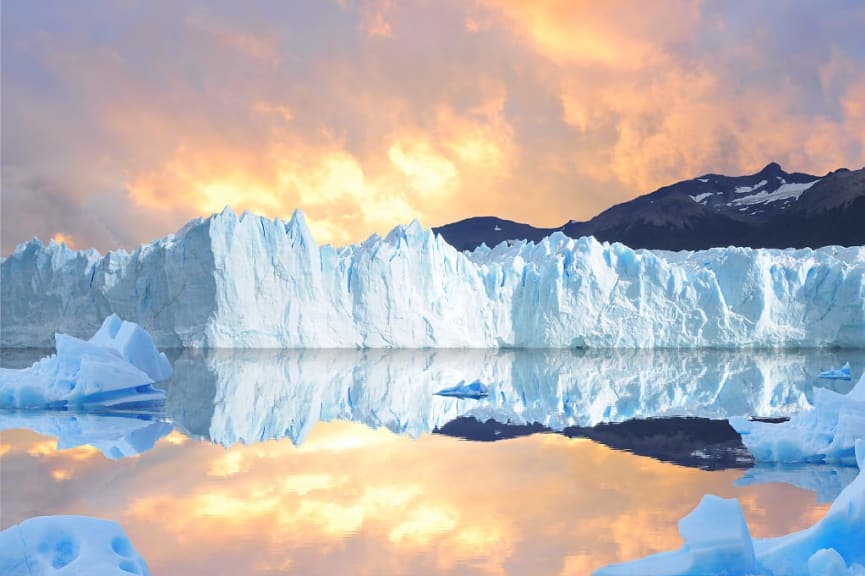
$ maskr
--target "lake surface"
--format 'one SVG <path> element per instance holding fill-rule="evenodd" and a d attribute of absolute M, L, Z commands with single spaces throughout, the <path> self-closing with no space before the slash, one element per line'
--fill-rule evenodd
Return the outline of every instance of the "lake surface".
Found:
<path fill-rule="evenodd" d="M 85 514 L 118 520 L 155 574 L 587 574 L 597 567 L 681 546 L 676 523 L 707 493 L 739 498 L 754 536 L 775 536 L 806 527 L 824 515 L 830 499 L 855 477 L 856 470 L 826 466 L 705 470 L 673 464 L 562 434 L 570 427 L 662 416 L 724 418 L 735 415 L 784 416 L 805 408 L 815 385 L 847 392 L 851 382 L 817 380 L 817 373 L 850 361 L 855 375 L 864 368 L 858 351 L 331 351 L 254 351 L 172 351 L 174 370 L 164 408 L 137 414 L 0 413 L 0 528 L 43 514 Z M 524 435 L 530 423 L 540 423 L 547 432 L 492 442 L 467 441 L 440 433 L 463 417 L 509 423 Z M 476 379 L 488 386 L 491 395 L 479 401 L 434 396 L 437 390 Z M 25 366 L 46 352 L 3 350 L 3 366 Z"/>

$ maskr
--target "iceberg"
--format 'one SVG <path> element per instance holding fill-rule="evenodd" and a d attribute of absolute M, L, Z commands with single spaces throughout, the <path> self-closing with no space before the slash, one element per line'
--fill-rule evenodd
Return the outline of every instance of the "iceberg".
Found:
<path fill-rule="evenodd" d="M 848 361 L 841 369 L 829 370 L 830 371 L 821 372 L 818 377 L 825 379 L 834 379 L 851 380 L 851 369 Z"/>
<path fill-rule="evenodd" d="M 487 388 L 479 379 L 467 384 L 463 381 L 452 387 L 442 389 L 434 393 L 435 395 L 449 397 L 453 397 L 463 399 L 478 399 L 486 397 L 489 393 Z"/>
<path fill-rule="evenodd" d="M 573 239 L 557 232 L 537 243 L 513 242 L 462 253 L 416 221 L 357 244 L 338 248 L 317 245 L 300 210 L 287 222 L 244 213 L 240 218 L 227 208 L 222 213 L 189 222 L 178 232 L 129 252 L 118 250 L 103 255 L 34 240 L 20 246 L 0 264 L 1 346 L 21 347 L 48 346 L 55 331 L 84 335 L 96 329 L 107 311 L 144 326 L 160 347 L 261 348 L 606 348 L 865 347 L 865 247 L 773 250 L 729 247 L 692 252 L 633 250 L 621 244 L 600 243 L 591 237 Z"/>
<path fill-rule="evenodd" d="M 0 368 L 0 409 L 123 409 L 132 406 L 143 406 L 161 401 L 165 394 L 151 386 L 155 383 L 167 379 L 173 371 L 166 356 L 157 350 L 149 334 L 137 324 L 124 321 L 112 314 L 106 318 L 94 336 L 86 341 L 64 334 L 56 334 L 56 354 L 45 358 L 24 369 Z"/>
<path fill-rule="evenodd" d="M 835 463 L 845 465 L 855 465 L 854 443 L 865 434 L 865 373 L 855 387 L 845 395 L 826 389 L 814 389 L 813 407 L 799 414 L 795 414 L 787 422 L 771 423 L 749 420 L 743 417 L 732 417 L 730 423 L 742 437 L 742 441 L 758 462 L 799 463 Z"/>
<path fill-rule="evenodd" d="M 595 576 L 633 576 L 650 574 L 654 576 L 719 575 L 836 576 L 865 574 L 865 464 L 865 440 L 857 439 L 855 448 L 859 469 L 858 477 L 843 490 L 822 519 L 805 530 L 776 538 L 752 539 L 737 501 L 707 495 L 692 512 L 680 521 L 679 530 L 685 543 L 681 550 L 657 554 L 640 560 L 611 566 L 594 571 Z"/>
<path fill-rule="evenodd" d="M 119 576 L 132 574 L 146 576 L 150 574 L 146 563 L 121 527 L 113 521 L 83 516 L 43 516 L 29 519 L 0 532 L 0 574 L 7 576 L 43 576 L 58 575 Z"/>

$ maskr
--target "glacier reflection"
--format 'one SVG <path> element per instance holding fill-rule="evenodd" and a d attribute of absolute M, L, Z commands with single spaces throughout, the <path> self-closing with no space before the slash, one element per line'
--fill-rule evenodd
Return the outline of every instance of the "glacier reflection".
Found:
<path fill-rule="evenodd" d="M 844 392 L 850 383 L 817 381 L 818 372 L 851 359 L 842 351 L 815 350 L 794 352 L 704 350 L 700 351 L 650 350 L 389 350 L 185 350 L 174 356 L 174 377 L 167 384 L 166 414 L 185 432 L 226 446 L 287 437 L 300 444 L 318 421 L 348 420 L 417 437 L 462 416 L 516 423 L 539 423 L 559 431 L 568 426 L 591 426 L 600 422 L 673 415 L 724 418 L 736 415 L 785 416 L 807 408 L 812 386 L 829 386 Z M 434 392 L 461 382 L 479 380 L 489 388 L 489 396 L 477 401 L 434 396 Z"/>

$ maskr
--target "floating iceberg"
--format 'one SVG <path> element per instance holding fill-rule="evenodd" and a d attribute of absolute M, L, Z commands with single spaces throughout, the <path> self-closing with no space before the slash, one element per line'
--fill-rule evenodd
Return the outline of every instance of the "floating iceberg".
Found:
<path fill-rule="evenodd" d="M 828 462 L 855 466 L 854 443 L 865 435 L 865 373 L 856 385 L 846 396 L 827 389 L 814 389 L 813 408 L 791 417 L 789 421 L 776 424 L 749 420 L 742 417 L 731 417 L 730 423 L 742 437 L 743 442 L 758 462 L 801 463 Z"/>
<path fill-rule="evenodd" d="M 163 399 L 164 393 L 153 388 L 152 384 L 169 378 L 173 371 L 167 357 L 156 349 L 149 334 L 137 324 L 123 321 L 114 314 L 104 320 L 101 327 L 88 342 L 65 334 L 56 334 L 56 354 L 38 361 L 29 368 L 19 370 L 0 368 L 0 409 L 41 409 L 98 408 L 123 409 L 133 404 L 139 406 Z"/>
<path fill-rule="evenodd" d="M 489 393 L 487 388 L 479 379 L 467 384 L 463 380 L 455 386 L 439 390 L 433 394 L 448 397 L 454 397 L 464 399 L 478 399 L 487 397 Z"/>
<path fill-rule="evenodd" d="M 832 379 L 851 380 L 851 369 L 848 361 L 841 369 L 836 369 L 828 371 L 822 372 L 819 374 L 819 378 L 828 379 Z"/>
<path fill-rule="evenodd" d="M 82 575 L 95 576 L 150 575 L 148 567 L 120 526 L 113 521 L 81 516 L 45 516 L 32 518 L 0 532 L 0 574 L 7 576 L 17 576 Z"/>
<path fill-rule="evenodd" d="M 705 496 L 696 509 L 680 521 L 679 530 L 686 545 L 677 551 L 657 554 L 646 558 L 597 570 L 594 576 L 643 576 L 730 575 L 825 576 L 865 575 L 865 439 L 856 441 L 856 456 L 860 470 L 856 479 L 841 492 L 824 518 L 808 529 L 777 538 L 752 539 L 737 500 L 727 500 L 710 495 Z"/>
<path fill-rule="evenodd" d="M 117 251 L 101 256 L 93 250 L 77 252 L 51 242 L 47 247 L 37 240 L 19 246 L 2 264 L 0 346 L 48 346 L 55 330 L 75 334 L 90 333 L 109 310 L 146 328 L 162 347 L 265 348 L 452 348 L 525 347 L 534 348 L 865 347 L 865 247 L 775 250 L 728 248 L 694 252 L 637 251 L 620 244 L 600 243 L 590 237 L 572 239 L 558 232 L 537 243 L 516 242 L 462 254 L 416 221 L 359 244 L 338 248 L 317 245 L 299 210 L 287 222 L 246 214 L 239 218 L 228 208 L 220 214 L 190 222 L 182 230 L 131 252 Z"/>
<path fill-rule="evenodd" d="M 114 460 L 142 453 L 152 448 L 158 440 L 171 432 L 173 426 L 167 422 L 135 414 L 120 415 L 112 413 L 111 415 L 49 411 L 20 411 L 3 413 L 0 419 L 0 431 L 15 429 L 27 429 L 43 435 L 51 436 L 57 438 L 57 448 L 61 450 L 87 445 L 95 447 L 107 458 Z"/>

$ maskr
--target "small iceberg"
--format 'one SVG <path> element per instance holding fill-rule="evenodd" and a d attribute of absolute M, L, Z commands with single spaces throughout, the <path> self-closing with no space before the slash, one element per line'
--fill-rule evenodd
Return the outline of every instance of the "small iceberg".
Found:
<path fill-rule="evenodd" d="M 848 361 L 842 368 L 821 372 L 817 377 L 825 379 L 851 380 L 851 369 Z"/>
<path fill-rule="evenodd" d="M 856 385 L 846 396 L 824 388 L 814 388 L 813 407 L 809 410 L 792 416 L 789 421 L 778 423 L 754 421 L 739 417 L 730 418 L 730 423 L 741 436 L 744 444 L 757 462 L 794 463 L 828 463 L 855 466 L 854 442 L 865 435 L 865 373 Z"/>
<path fill-rule="evenodd" d="M 123 529 L 114 521 L 82 516 L 43 516 L 29 519 L 0 532 L 0 574 L 7 576 L 64 575 L 136 575 L 149 576 L 150 572 L 145 561 L 135 549 Z"/>
<path fill-rule="evenodd" d="M 434 393 L 435 395 L 465 399 L 478 399 L 487 397 L 489 393 L 487 388 L 479 379 L 467 384 L 463 381 L 452 387 L 443 389 Z"/>
<path fill-rule="evenodd" d="M 130 409 L 160 402 L 164 399 L 164 392 L 153 388 L 152 384 L 165 380 L 172 374 L 172 368 L 166 356 L 157 350 L 149 333 L 136 324 L 124 321 L 114 314 L 107 318 L 94 336 L 86 341 L 64 334 L 56 334 L 56 354 L 46 357 L 25 369 L 0 369 L 0 409 L 55 409 L 59 410 L 76 409 Z"/>
<path fill-rule="evenodd" d="M 865 575 L 865 457 L 865 440 L 858 439 L 855 446 L 859 472 L 857 478 L 841 492 L 823 519 L 805 530 L 776 538 L 752 539 L 738 500 L 706 495 L 695 509 L 679 522 L 679 530 L 685 544 L 677 551 L 656 554 L 642 559 L 598 569 L 594 576 L 642 576 L 730 575 L 775 576 Z"/>

